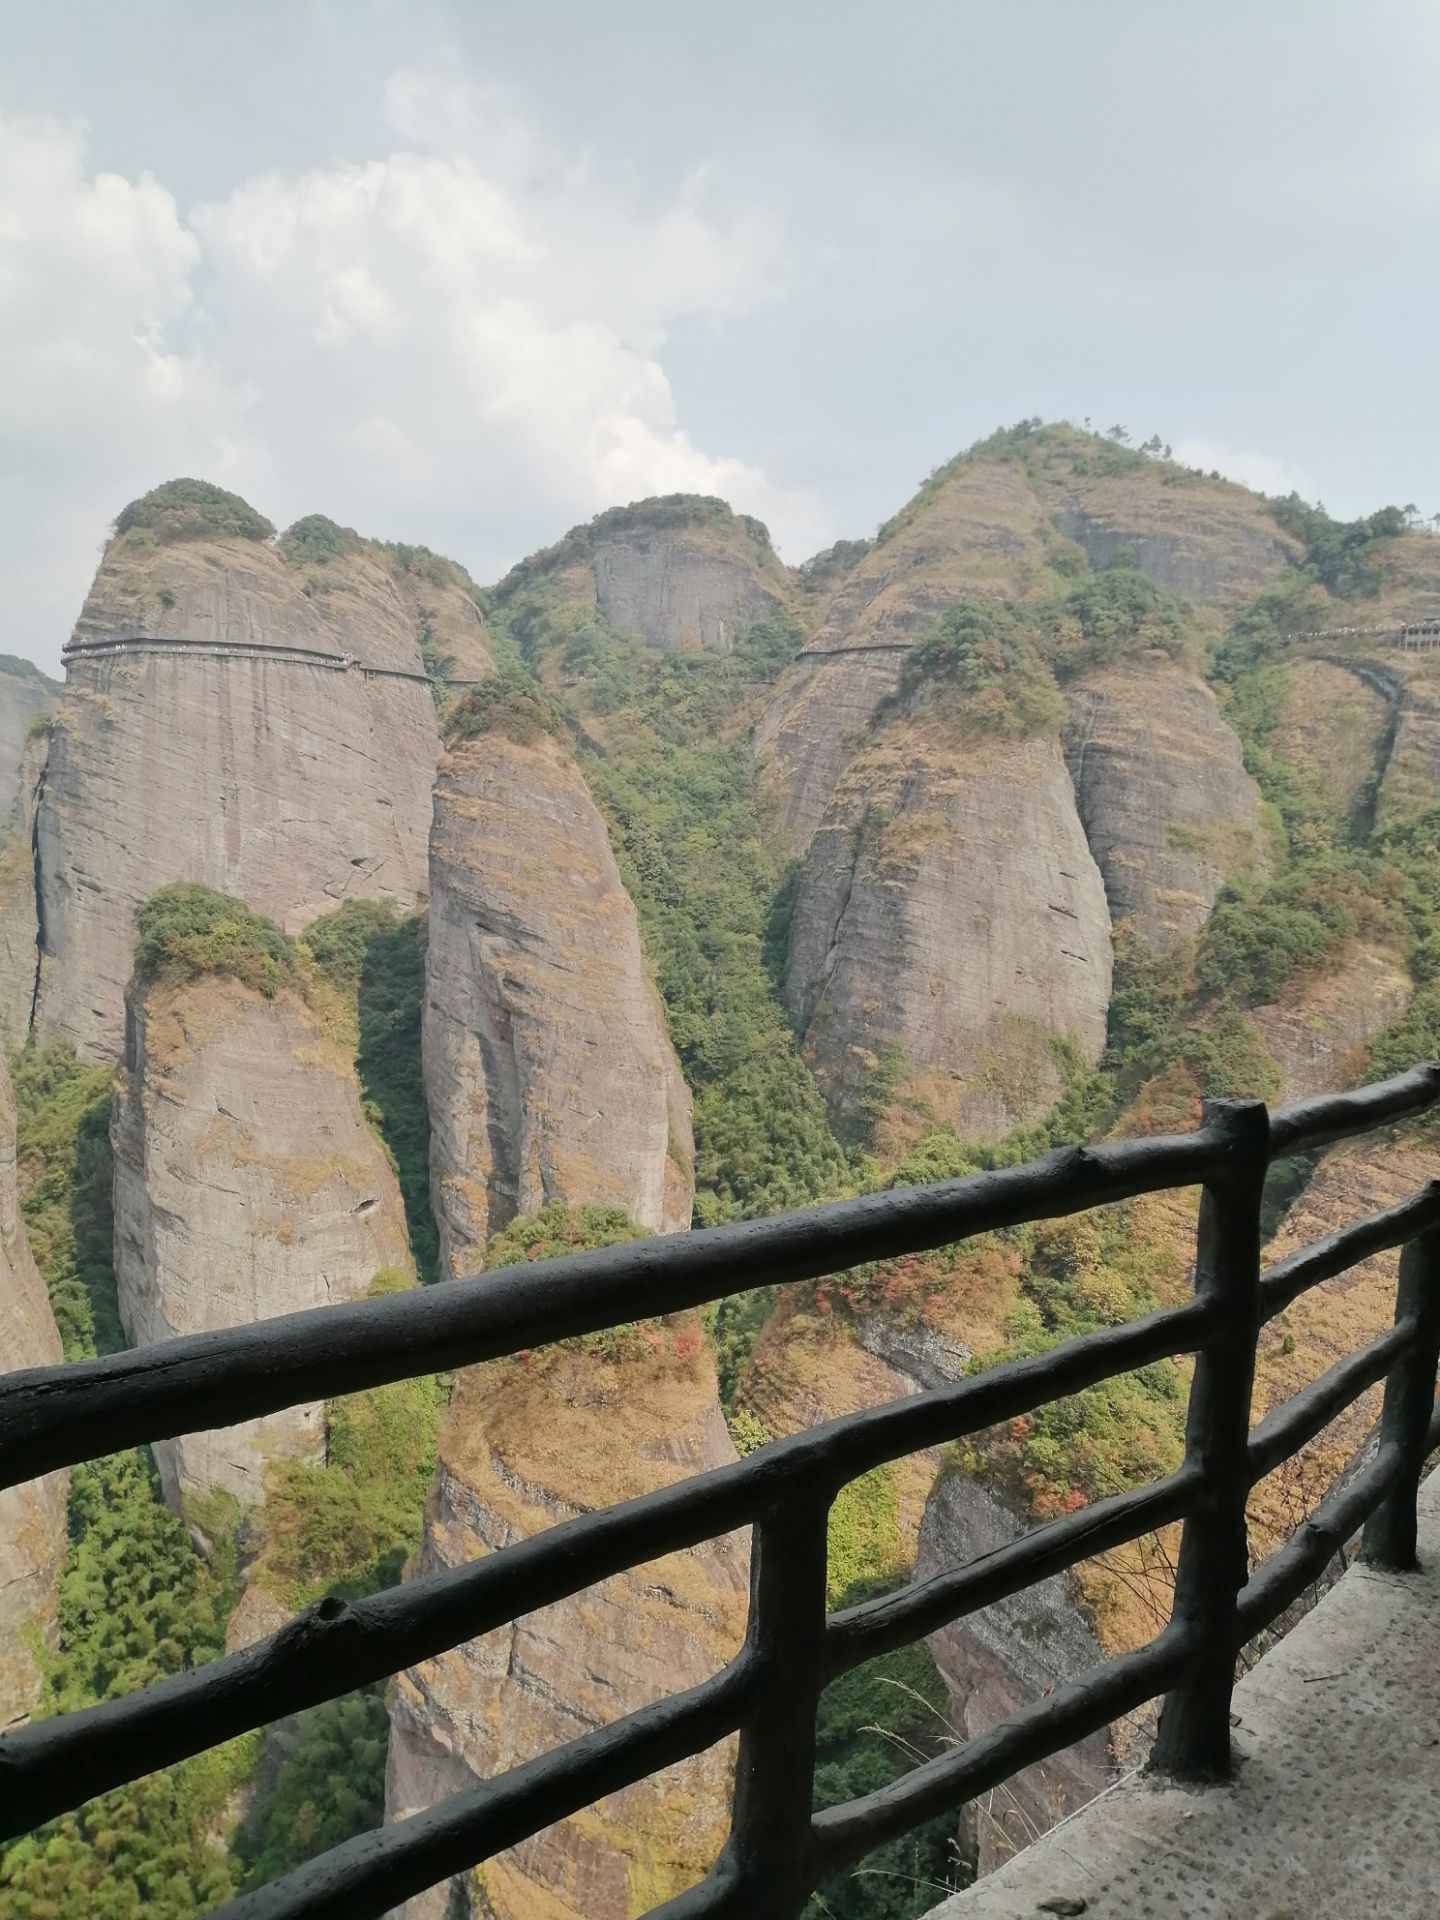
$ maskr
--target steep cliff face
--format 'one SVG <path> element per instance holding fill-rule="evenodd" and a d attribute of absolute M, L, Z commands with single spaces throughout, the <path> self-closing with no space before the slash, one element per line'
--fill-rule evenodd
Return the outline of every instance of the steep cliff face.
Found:
<path fill-rule="evenodd" d="M 58 1585 L 68 1545 L 66 1517 L 68 1474 L 57 1473 L 0 1492 L 0 1731 L 26 1718 L 37 1702 L 42 1678 L 36 1652 L 53 1637 Z M 7 1370 L 58 1364 L 62 1358 L 61 1341 L 43 1282 L 32 1258 L 18 1207 L 15 1104 L 8 1073 L 0 1056 L 0 1323 L 4 1329 L 4 1366 Z"/>
<path fill-rule="evenodd" d="M 740 1388 L 739 1401 L 770 1438 L 779 1438 L 898 1399 L 962 1374 L 969 1350 L 962 1340 L 931 1336 L 928 1356 L 919 1337 L 908 1339 L 881 1314 L 867 1320 L 868 1346 L 860 1325 L 847 1316 L 817 1311 L 812 1296 L 804 1289 L 788 1291 L 770 1317 L 750 1359 Z M 883 1525 L 868 1531 L 865 1571 L 872 1576 L 903 1574 L 911 1568 L 927 1496 L 941 1462 L 938 1448 L 903 1458 L 871 1475 L 863 1504 L 883 1517 Z"/>
<path fill-rule="evenodd" d="M 1171 488 L 1151 484 L 1151 475 L 1142 473 L 1114 477 L 1067 475 L 1062 471 L 1047 472 L 1040 481 L 1041 496 L 1052 502 L 1056 527 L 1083 548 L 1092 567 L 1100 568 L 1119 558 L 1130 558 L 1152 581 L 1201 605 L 1228 611 L 1240 607 L 1296 560 L 1298 547 L 1273 523 L 1262 498 L 1230 482 L 1197 478 Z"/>
<path fill-rule="evenodd" d="M 70 679 L 56 715 L 36 831 L 41 939 L 36 1027 L 99 1059 L 118 1052 L 135 909 L 158 885 L 179 879 L 203 882 L 244 899 L 292 933 L 351 894 L 393 898 L 409 909 L 424 895 L 430 788 L 438 751 L 436 717 L 422 652 L 442 649 L 482 673 L 489 659 L 477 612 L 455 582 L 440 584 L 403 571 L 385 549 L 359 541 L 322 564 L 253 540 L 223 537 L 157 545 L 137 529 L 111 540 L 66 656 Z M 345 654 L 370 667 L 421 678 L 371 677 L 342 663 Z M 86 649 L 123 641 L 133 650 L 110 654 Z"/>
<path fill-rule="evenodd" d="M 917 1120 L 949 1123 L 966 1136 L 992 1137 L 1045 1110 L 1065 1084 L 1054 1042 L 1068 1042 L 1079 1060 L 1092 1065 L 1103 1047 L 1111 974 L 1110 923 L 1102 879 L 1085 841 L 1059 743 L 1045 734 L 1015 741 L 994 735 L 955 736 L 937 719 L 921 716 L 888 725 L 850 766 L 806 857 L 797 892 L 785 994 L 824 1094 L 842 1123 L 856 1129 L 876 1107 L 908 1110 Z"/>
<path fill-rule="evenodd" d="M 1097 570 L 1120 558 L 1212 614 L 1232 612 L 1296 561 L 1300 544 L 1280 530 L 1261 496 L 1110 445 L 1093 435 L 1059 426 L 997 435 L 940 469 L 836 584 L 805 649 L 777 688 L 758 731 L 782 828 L 793 850 L 802 851 L 819 824 L 838 780 L 881 701 L 895 688 L 902 653 L 963 593 L 1035 600 L 1054 592 L 1081 562 L 1077 546 Z"/>
<path fill-rule="evenodd" d="M 642 954 L 635 912 L 620 879 L 606 830 L 579 772 L 558 743 L 544 735 L 525 745 L 492 731 L 446 755 L 435 792 L 423 1048 L 432 1133 L 432 1192 L 445 1269 L 453 1275 L 473 1270 L 488 1236 L 517 1214 L 531 1213 L 553 1201 L 612 1204 L 651 1230 L 679 1230 L 689 1225 L 693 1181 L 690 1103 Z"/>
<path fill-rule="evenodd" d="M 714 1673 L 735 1653 L 743 1636 L 748 1563 L 743 1541 L 735 1536 L 651 1563 L 402 1674 L 392 1689 L 386 1816 L 400 1818 Z M 471 1370 L 460 1376 L 445 1432 L 417 1570 L 422 1574 L 461 1564 L 601 1505 L 632 1497 L 734 1459 L 716 1397 L 714 1374 L 693 1319 L 654 1323 L 619 1356 L 567 1347 Z M 398 1910 L 411 1920 L 627 1920 L 702 1878 L 725 1838 L 734 1747 L 727 1743 L 618 1794 Z"/>
<path fill-rule="evenodd" d="M 399 1189 L 384 1149 L 364 1119 L 349 1056 L 326 1032 L 320 1018 L 288 987 L 269 1000 L 233 979 L 206 977 L 179 985 L 136 986 L 128 1002 L 124 1075 L 113 1117 L 116 1276 L 122 1321 L 136 1346 L 363 1296 L 378 1270 L 408 1267 L 409 1255 Z M 224 1429 L 158 1443 L 154 1449 L 166 1497 L 179 1512 L 192 1500 L 219 1491 L 248 1504 L 261 1500 L 267 1461 L 324 1458 L 323 1406 L 308 1404 Z"/>
<path fill-rule="evenodd" d="M 1432 808 L 1440 778 L 1440 652 L 1408 654 L 1395 649 L 1376 649 L 1351 656 L 1351 674 L 1363 674 L 1394 703 L 1388 753 L 1383 756 L 1375 815 L 1377 825 L 1384 829 L 1409 824 Z"/>
<path fill-rule="evenodd" d="M 33 733 L 50 716 L 63 689 L 61 683 L 44 674 L 29 661 L 10 655 L 0 655 L 0 822 L 5 822 L 21 791 L 22 761 Z"/>
<path fill-rule="evenodd" d="M 841 578 L 806 648 L 778 685 L 758 728 L 757 741 L 766 764 L 781 829 L 793 850 L 802 851 L 819 825 L 841 775 L 881 702 L 896 689 L 904 648 L 923 636 L 949 604 L 968 592 L 1024 599 L 1054 589 L 1059 579 L 1048 565 L 1055 536 L 1021 469 L 995 462 L 959 462 L 941 484 L 928 486 L 901 512 L 854 568 Z"/>
<path fill-rule="evenodd" d="M 1055 1576 L 929 1636 L 930 1649 L 951 1693 L 951 1726 L 962 1739 L 974 1738 L 1105 1657 L 1065 1577 Z M 975 1857 L 980 1874 L 988 1872 L 1091 1798 L 1115 1777 L 1115 1759 L 1108 1735 L 1100 1733 L 1018 1774 L 994 1793 L 967 1807 L 962 1818 L 962 1846 Z M 1004 1547 L 1028 1529 L 1028 1520 L 1011 1512 L 992 1492 L 960 1470 L 947 1470 L 937 1480 L 924 1513 L 915 1576 L 924 1580 Z"/>
<path fill-rule="evenodd" d="M 50 740 L 48 731 L 27 740 L 18 772 L 11 831 L 0 848 L 0 1038 L 9 1049 L 22 1045 L 30 1030 L 37 980 L 39 928 L 35 838 L 37 818 L 47 772 Z"/>
<path fill-rule="evenodd" d="M 762 524 L 711 497 L 678 495 L 647 500 L 607 511 L 513 569 L 495 592 L 502 605 L 518 595 L 537 592 L 572 622 L 597 614 L 612 628 L 660 651 L 730 653 L 747 627 L 786 612 L 795 592 Z"/>
<path fill-rule="evenodd" d="M 1320 815 L 1339 829 L 1363 826 L 1390 749 L 1390 736 L 1401 688 L 1390 675 L 1313 657 L 1290 662 L 1285 669 L 1283 697 L 1269 743 L 1275 755 L 1300 773 Z"/>
<path fill-rule="evenodd" d="M 1277 1002 L 1251 1010 L 1247 1017 L 1281 1076 L 1280 1101 L 1296 1100 L 1357 1084 L 1364 1074 L 1368 1046 L 1404 1012 L 1413 994 L 1413 982 L 1400 954 L 1385 945 L 1355 942 L 1322 973 L 1300 981 Z"/>
<path fill-rule="evenodd" d="M 1103 877 L 1113 920 L 1130 923 L 1151 948 L 1162 952 L 1199 931 L 1225 879 L 1263 861 L 1259 791 L 1244 769 L 1239 741 L 1221 715 L 1214 695 L 1195 675 L 1158 652 L 1090 674 L 1070 689 L 1065 751 L 1085 836 Z"/>

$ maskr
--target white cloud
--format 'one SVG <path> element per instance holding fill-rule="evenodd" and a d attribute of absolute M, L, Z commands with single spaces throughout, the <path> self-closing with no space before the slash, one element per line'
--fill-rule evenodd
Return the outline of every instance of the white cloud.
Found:
<path fill-rule="evenodd" d="M 1294 491 L 1313 503 L 1319 496 L 1320 486 L 1311 474 L 1287 459 L 1256 449 L 1231 446 L 1203 434 L 1190 434 L 1179 437 L 1174 446 L 1175 458 L 1182 463 L 1206 471 L 1217 471 L 1225 477 L 1269 495 L 1284 495 Z"/>
<path fill-rule="evenodd" d="M 162 183 L 87 172 L 84 129 L 51 122 L 0 122 L 0 344 L 14 373 L 0 396 L 0 422 L 28 491 L 27 518 L 55 531 L 37 542 L 21 599 L 53 644 L 21 625 L 52 661 L 85 586 L 94 543 L 124 500 L 178 471 L 234 484 L 274 518 L 321 509 L 370 531 L 433 539 L 487 569 L 520 556 L 496 549 L 491 524 L 532 527 L 535 544 L 556 537 L 572 519 L 653 491 L 711 491 L 764 518 L 795 558 L 830 534 L 814 497 L 777 486 L 751 463 L 699 447 L 685 430 L 662 356 L 677 321 L 719 325 L 774 296 L 781 256 L 780 232 L 766 214 L 719 211 L 716 185 L 697 172 L 658 204 L 637 205 L 599 180 L 592 162 L 554 147 L 499 93 L 473 81 L 396 72 L 384 92 L 388 127 L 408 145 L 378 157 L 253 177 L 184 218 Z M 81 565 L 75 526 L 92 529 Z"/>
<path fill-rule="evenodd" d="M 137 181 L 87 172 L 84 128 L 52 120 L 0 118 L 0 356 L 7 370 L 0 388 L 0 517 L 25 535 L 7 561 L 7 605 L 13 646 L 31 646 L 52 665 L 80 602 L 105 525 L 127 498 L 173 473 L 197 470 L 234 483 L 261 479 L 264 466 L 248 440 L 246 386 L 186 343 L 202 249 L 165 188 L 147 175 Z"/>

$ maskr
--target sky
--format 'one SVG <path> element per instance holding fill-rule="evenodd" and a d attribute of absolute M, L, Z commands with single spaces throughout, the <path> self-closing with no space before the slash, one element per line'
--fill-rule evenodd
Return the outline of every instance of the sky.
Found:
<path fill-rule="evenodd" d="M 9 650 L 55 667 L 115 513 L 160 480 L 188 473 L 234 488 L 281 526 L 307 512 L 453 555 L 483 582 L 603 507 L 669 490 L 713 492 L 765 520 L 786 560 L 875 530 L 940 462 L 998 425 L 1035 415 L 1160 434 L 1184 458 L 1274 492 L 1295 489 L 1347 518 L 1390 501 L 1440 513 L 1440 115 L 1440 11 L 1431 0 L 1027 0 L 697 4 L 264 0 L 7 3 L 0 104 L 0 532 Z"/>

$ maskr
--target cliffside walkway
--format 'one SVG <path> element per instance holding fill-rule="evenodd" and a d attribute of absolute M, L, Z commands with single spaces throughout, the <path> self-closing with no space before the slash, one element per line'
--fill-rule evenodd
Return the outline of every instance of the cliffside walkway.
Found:
<path fill-rule="evenodd" d="M 1356 1564 L 1307 1617 L 1238 1684 L 1233 1699 L 1238 1769 L 1233 1784 L 1189 1791 L 1131 1775 L 974 1887 L 934 1908 L 928 1920 L 1021 1920 L 1022 1916 L 1084 1915 L 1084 1920 L 1142 1920 L 1142 1916 L 1183 1915 L 1186 1920 L 1353 1920 L 1368 1914 L 1391 1920 L 1433 1920 L 1440 1912 L 1440 1474 L 1433 1471 L 1420 1497 L 1420 1572 L 1396 1575 Z"/>
<path fill-rule="evenodd" d="M 1393 623 L 1381 626 L 1352 626 L 1297 631 L 1284 636 L 1284 644 L 1318 640 L 1376 639 L 1406 651 L 1428 651 L 1440 647 L 1440 619 L 1429 618 L 1402 624 Z M 906 653 L 916 650 L 921 642 L 872 642 L 840 647 L 805 647 L 796 658 L 801 663 L 817 659 L 844 658 L 859 654 L 881 654 Z"/>
<path fill-rule="evenodd" d="M 650 1920 L 799 1920 L 814 1890 L 898 1836 L 960 1807 L 1162 1695 L 1154 1760 L 1175 1783 L 1232 1777 L 1234 1651 L 1257 1640 L 1299 1598 L 1362 1525 L 1367 1574 L 1250 1682 L 1236 1710 L 1250 1757 L 1234 1794 L 1171 1795 L 1175 1825 L 1128 1841 L 1131 1865 L 1159 1854 L 1185 1891 L 1179 1903 L 1144 1884 L 1108 1920 L 1142 1913 L 1336 1920 L 1371 1908 L 1416 1919 L 1440 1911 L 1432 1848 L 1440 1734 L 1440 1587 L 1410 1570 L 1440 1547 L 1433 1486 L 1420 1535 L 1417 1502 L 1425 1461 L 1440 1449 L 1440 1180 L 1261 1269 L 1263 1202 L 1270 1164 L 1440 1108 L 1440 1061 L 1368 1087 L 1276 1109 L 1254 1099 L 1208 1100 L 1198 1130 L 1066 1149 L 1029 1164 L 550 1259 L 492 1277 L 326 1307 L 0 1378 L 0 1489 L 120 1448 L 236 1424 L 292 1405 L 489 1360 L 767 1285 L 782 1286 L 1155 1192 L 1202 1186 L 1191 1299 L 938 1388 L 806 1429 L 655 1492 L 577 1516 L 472 1560 L 351 1601 L 330 1594 L 252 1646 L 101 1705 L 54 1715 L 0 1736 L 0 1838 L 30 1830 L 127 1781 L 443 1653 L 627 1570 L 747 1526 L 752 1532 L 750 1613 L 744 1645 L 721 1671 L 396 1822 L 356 1835 L 215 1912 L 214 1920 L 372 1920 L 589 1806 L 739 1732 L 731 1833 L 705 1879 L 650 1909 Z M 1175 1355 L 1194 1355 L 1184 1460 L 1167 1476 L 1042 1522 L 1003 1547 L 829 1613 L 828 1510 L 841 1489 L 891 1461 L 1007 1423 L 1090 1387 Z M 1183 1520 L 1171 1622 L 1144 1646 L 1086 1669 L 999 1725 L 842 1804 L 814 1810 L 817 1711 L 824 1687 L 840 1676 L 1101 1553 Z M 1391 1248 L 1401 1248 L 1393 1324 L 1251 1426 L 1254 1361 L 1263 1328 L 1310 1289 Z M 1251 1567 L 1244 1523 L 1250 1491 L 1381 1380 L 1385 1383 L 1375 1458 L 1336 1485 L 1291 1541 Z M 1094 1852 L 1096 1898 L 1047 1886 L 1023 1894 L 1032 1911 L 1103 1914 L 1112 1889 Z M 1304 1874 L 1319 1890 L 1297 1908 L 1285 1891 Z M 1058 1873 L 1078 1827 L 1047 1844 Z M 1244 1894 L 1242 1848 L 1264 1905 Z M 1205 1858 L 1208 1845 L 1236 1854 L 1220 1871 Z"/>
<path fill-rule="evenodd" d="M 332 672 L 354 672 L 367 679 L 394 679 L 428 686 L 436 684 L 460 688 L 480 685 L 481 681 L 371 665 L 350 654 L 288 644 L 233 641 L 208 641 L 141 635 L 121 635 L 68 643 L 61 657 L 64 668 L 117 657 L 160 656 L 214 659 L 249 659 L 274 664 L 296 665 Z"/>

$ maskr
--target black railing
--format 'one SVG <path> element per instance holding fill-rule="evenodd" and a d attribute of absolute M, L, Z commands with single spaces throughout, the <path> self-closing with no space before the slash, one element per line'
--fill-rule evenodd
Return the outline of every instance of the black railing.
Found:
<path fill-rule="evenodd" d="M 652 1911 L 651 1920 L 717 1916 L 792 1920 L 815 1885 L 881 1845 L 1165 1693 L 1153 1763 L 1179 1779 L 1221 1779 L 1230 1765 L 1230 1692 L 1238 1651 L 1298 1596 L 1362 1522 L 1366 1556 L 1397 1571 L 1415 1565 L 1415 1501 L 1424 1459 L 1440 1442 L 1434 1395 L 1440 1355 L 1440 1184 L 1259 1271 L 1261 1197 L 1269 1162 L 1419 1113 L 1440 1099 L 1440 1066 L 1428 1065 L 1371 1088 L 1268 1112 L 1260 1101 L 1212 1101 L 1198 1132 L 1063 1151 L 1029 1166 L 820 1207 L 762 1222 L 644 1241 L 433 1288 L 0 1378 L 0 1488 L 114 1449 L 256 1417 L 297 1403 L 464 1365 L 765 1285 L 788 1283 L 1167 1188 L 1202 1185 L 1194 1300 L 1004 1367 L 768 1444 L 738 1463 L 562 1525 L 475 1562 L 356 1601 L 323 1600 L 253 1647 L 118 1701 L 41 1721 L 0 1739 L 0 1839 L 26 1830 L 128 1780 L 405 1668 L 632 1567 L 745 1526 L 753 1528 L 751 1609 L 745 1646 L 720 1674 L 405 1820 L 353 1839 L 220 1911 L 231 1920 L 366 1920 L 621 1788 L 739 1732 L 731 1837 L 705 1881 Z M 969 1564 L 826 1617 L 826 1528 L 829 1506 L 846 1483 L 897 1457 L 981 1431 L 1122 1372 L 1185 1353 L 1196 1355 L 1184 1464 L 1166 1479 L 1089 1505 Z M 1173 1618 L 1149 1646 L 1099 1666 L 992 1730 L 865 1797 L 813 1813 L 814 1714 L 821 1689 L 837 1675 L 1092 1556 L 1184 1519 Z M 1391 1247 L 1404 1247 L 1394 1327 L 1249 1429 L 1259 1329 L 1309 1288 Z M 1284 1548 L 1250 1572 L 1244 1511 L 1251 1488 L 1382 1378 L 1386 1393 L 1375 1460 L 1326 1500 Z"/>

